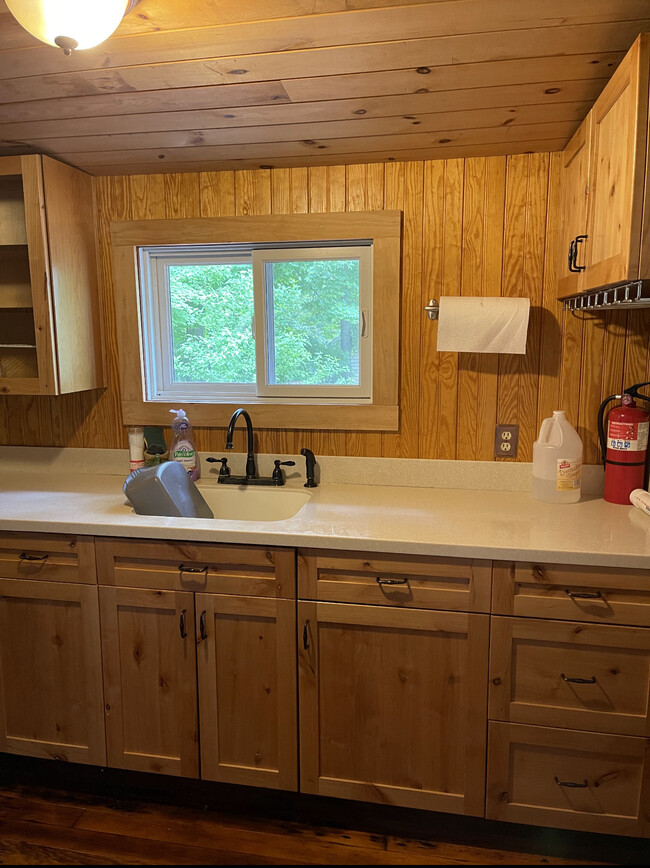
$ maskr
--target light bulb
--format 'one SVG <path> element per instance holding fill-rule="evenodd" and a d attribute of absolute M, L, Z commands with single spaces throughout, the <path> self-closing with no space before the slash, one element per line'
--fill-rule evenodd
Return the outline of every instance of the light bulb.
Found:
<path fill-rule="evenodd" d="M 62 48 L 67 55 L 74 49 L 86 49 L 96 46 L 108 38 L 118 27 L 129 5 L 136 5 L 125 0 L 102 0 L 98 3 L 85 0 L 6 0 L 7 7 L 22 27 L 34 36 L 45 43 Z"/>

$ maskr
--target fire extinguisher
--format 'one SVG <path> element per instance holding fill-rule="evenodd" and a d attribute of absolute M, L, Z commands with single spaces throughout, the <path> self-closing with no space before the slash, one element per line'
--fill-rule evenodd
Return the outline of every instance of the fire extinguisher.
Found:
<path fill-rule="evenodd" d="M 637 406 L 634 399 L 650 402 L 650 398 L 640 394 L 639 389 L 650 384 L 647 382 L 634 385 L 624 390 L 623 395 L 611 395 L 602 402 L 598 412 L 598 431 L 605 470 L 604 499 L 611 503 L 630 504 L 629 495 L 635 489 L 645 487 L 645 474 L 650 416 L 647 411 Z M 611 410 L 606 418 L 607 432 L 604 427 L 604 414 L 607 404 L 616 399 L 621 399 L 621 405 Z"/>

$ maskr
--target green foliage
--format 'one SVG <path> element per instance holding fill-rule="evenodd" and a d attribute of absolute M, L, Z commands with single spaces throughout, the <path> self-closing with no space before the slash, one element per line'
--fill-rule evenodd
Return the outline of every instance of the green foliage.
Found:
<path fill-rule="evenodd" d="M 322 260 L 272 263 L 272 328 L 270 334 L 270 355 L 275 364 L 275 377 L 270 380 L 278 384 L 356 384 L 358 380 L 359 328 L 359 273 L 357 260 Z M 230 264 L 175 266 L 170 267 L 170 281 L 175 379 L 179 382 L 255 383 L 255 342 L 252 337 L 251 322 L 254 312 L 252 266 L 246 263 Z"/>

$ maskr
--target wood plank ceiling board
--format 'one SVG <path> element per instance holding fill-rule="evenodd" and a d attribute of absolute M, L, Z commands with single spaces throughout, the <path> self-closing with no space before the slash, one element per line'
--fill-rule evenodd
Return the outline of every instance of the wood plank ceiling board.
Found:
<path fill-rule="evenodd" d="M 307 166 L 497 155 L 562 149 L 639 33 L 650 29 L 650 7 L 646 0 L 548 0 L 543 4 L 513 0 L 277 0 L 141 0 L 104 44 L 69 56 L 38 41 L 20 27 L 0 0 L 0 154 L 45 153 L 97 175 Z"/>

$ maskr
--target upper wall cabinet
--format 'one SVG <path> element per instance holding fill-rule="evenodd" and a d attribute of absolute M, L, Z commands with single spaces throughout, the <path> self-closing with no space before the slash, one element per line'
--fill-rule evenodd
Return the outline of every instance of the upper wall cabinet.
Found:
<path fill-rule="evenodd" d="M 44 156 L 29 155 L 17 157 L 0 157 L 0 394 L 54 395 L 96 388 L 104 385 L 100 332 L 91 176 Z"/>
<path fill-rule="evenodd" d="M 650 238 L 644 243 L 643 237 L 650 234 L 650 214 L 644 216 L 648 122 L 648 99 L 650 68 L 649 34 L 640 34 L 563 153 L 559 270 L 559 296 L 615 282 L 650 277 Z"/>

